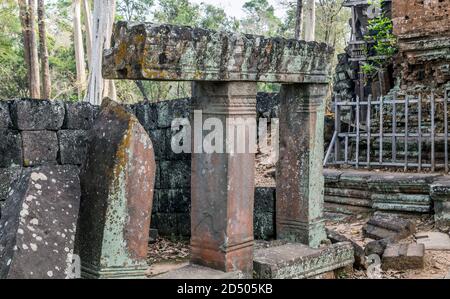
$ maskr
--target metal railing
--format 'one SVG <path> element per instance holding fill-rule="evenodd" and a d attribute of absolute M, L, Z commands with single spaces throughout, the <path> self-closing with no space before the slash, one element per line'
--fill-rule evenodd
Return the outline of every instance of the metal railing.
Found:
<path fill-rule="evenodd" d="M 442 96 L 438 96 L 434 93 L 427 95 L 411 95 L 387 97 L 379 97 L 374 101 L 370 95 L 366 101 L 362 101 L 358 98 L 353 102 L 343 102 L 338 100 L 334 103 L 335 115 L 335 131 L 324 160 L 324 165 L 346 165 L 354 167 L 378 168 L 391 167 L 402 168 L 407 171 L 413 168 L 419 170 L 428 169 L 432 171 L 443 170 L 448 173 L 449 169 L 448 148 L 449 144 L 448 119 L 448 106 L 449 90 L 445 90 Z M 344 122 L 341 112 L 344 106 L 349 116 Z"/>

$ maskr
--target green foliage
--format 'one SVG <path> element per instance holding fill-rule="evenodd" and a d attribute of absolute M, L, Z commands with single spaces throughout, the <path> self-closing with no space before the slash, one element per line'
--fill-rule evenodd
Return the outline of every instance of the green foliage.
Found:
<path fill-rule="evenodd" d="M 119 20 L 134 21 L 147 21 L 150 15 L 150 11 L 156 1 L 152 0 L 142 0 L 138 1 L 132 0 L 118 0 L 116 5 L 117 7 L 117 17 Z"/>
<path fill-rule="evenodd" d="M 268 36 L 274 36 L 279 34 L 281 30 L 282 24 L 281 20 L 275 15 L 275 10 L 273 6 L 269 4 L 267 0 L 250 0 L 244 3 L 243 8 L 246 14 L 246 16 L 241 22 L 240 30 L 245 33 L 252 34 Z"/>
<path fill-rule="evenodd" d="M 397 43 L 396 38 L 393 34 L 393 21 L 384 15 L 382 15 L 373 19 L 369 20 L 367 29 L 369 33 L 365 36 L 365 40 L 369 43 L 369 47 L 366 51 L 368 56 L 371 57 L 371 62 L 362 67 L 364 73 L 370 75 L 375 73 L 376 69 L 381 68 L 392 60 L 392 58 L 397 52 Z"/>

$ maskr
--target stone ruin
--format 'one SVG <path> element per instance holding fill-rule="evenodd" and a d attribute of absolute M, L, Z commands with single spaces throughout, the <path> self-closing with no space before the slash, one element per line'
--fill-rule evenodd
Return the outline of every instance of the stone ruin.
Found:
<path fill-rule="evenodd" d="M 307 278 L 350 265 L 354 262 L 352 244 L 345 242 L 329 245 L 323 221 L 323 177 L 320 165 L 323 158 L 323 114 L 332 49 L 323 44 L 220 32 L 165 25 L 118 23 L 115 27 L 111 49 L 105 52 L 103 72 L 105 78 L 140 80 L 181 80 L 193 82 L 192 108 L 223 120 L 232 117 L 256 119 L 256 82 L 274 82 L 282 84 L 280 99 L 280 161 L 277 172 L 282 178 L 277 185 L 276 235 L 289 244 L 254 251 L 254 154 L 194 153 L 191 157 L 191 228 L 192 266 L 165 275 L 171 278 L 186 272 L 192 277 L 251 277 L 270 278 Z M 0 224 L 1 270 L 2 277 L 29 277 L 33 264 L 26 264 L 29 250 L 37 264 L 46 261 L 47 272 L 38 274 L 46 278 L 72 278 L 72 254 L 80 255 L 81 263 L 81 276 L 85 278 L 134 278 L 143 276 L 147 251 L 154 183 L 158 176 L 152 142 L 145 131 L 145 123 L 139 122 L 130 109 L 105 100 L 99 111 L 86 107 L 25 100 L 9 102 L 2 111 L 12 116 L 2 132 L 10 141 L 0 149 L 6 154 L 2 161 L 8 169 L 19 169 L 17 176 L 6 174 L 9 182 L 17 182 L 17 186 L 10 185 Z M 38 205 L 62 180 L 63 187 L 52 193 L 54 197 L 75 210 L 56 212 L 55 221 L 47 224 L 41 212 L 60 208 L 49 203 Z M 50 260 L 42 243 L 57 247 Z M 82 165 L 79 183 L 73 169 L 71 164 Z M 32 115 L 25 115 L 22 105 L 39 112 Z M 90 122 L 91 130 L 79 128 Z M 58 264 L 60 256 L 65 264 Z M 17 147 L 12 152 L 10 145 Z M 139 117 L 139 110 L 133 111 Z"/>
<path fill-rule="evenodd" d="M 101 108 L 84 103 L 77 104 L 31 100 L 17 100 L 0 104 L 0 154 L 0 199 L 4 201 L 0 223 L 0 278 L 65 278 L 78 277 L 73 272 L 78 255 L 83 278 L 143 278 L 145 269 L 150 225 L 162 232 L 189 235 L 192 249 L 191 264 L 155 278 L 309 278 L 349 266 L 366 267 L 366 255 L 387 253 L 384 259 L 387 268 L 395 267 L 400 256 L 411 268 L 423 266 L 423 246 L 398 246 L 397 241 L 416 232 L 409 222 L 377 214 L 364 228 L 364 234 L 375 240 L 364 249 L 351 240 L 324 228 L 324 213 L 397 212 L 429 213 L 435 208 L 437 223 L 448 226 L 447 200 L 450 194 L 446 178 L 438 175 L 399 175 L 390 179 L 372 173 L 322 169 L 323 156 L 324 102 L 328 87 L 328 76 L 332 50 L 324 44 L 219 32 L 166 25 L 117 23 L 115 27 L 111 49 L 105 52 L 103 72 L 106 79 L 193 81 L 193 98 L 159 103 L 144 103 L 128 106 L 105 100 Z M 235 117 L 253 120 L 262 115 L 277 115 L 280 119 L 280 158 L 277 167 L 276 188 L 255 188 L 255 154 L 208 153 L 174 154 L 170 148 L 170 128 L 172 119 L 193 116 L 193 110 L 202 110 L 204 118 L 213 117 L 223 120 Z M 275 97 L 256 94 L 256 82 L 281 83 L 281 93 Z M 254 248 L 255 235 L 259 238 L 278 240 L 266 248 Z"/>

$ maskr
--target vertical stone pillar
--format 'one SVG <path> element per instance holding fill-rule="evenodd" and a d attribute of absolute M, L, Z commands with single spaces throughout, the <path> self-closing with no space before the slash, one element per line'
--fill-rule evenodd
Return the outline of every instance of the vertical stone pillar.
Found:
<path fill-rule="evenodd" d="M 328 84 L 284 84 L 281 89 L 280 98 L 280 159 L 277 166 L 276 230 L 278 239 L 284 239 L 295 242 L 299 242 L 312 247 L 318 247 L 322 241 L 326 239 L 323 217 L 324 188 L 323 169 L 324 104 Z"/>
<path fill-rule="evenodd" d="M 227 123 L 231 119 L 241 119 L 256 124 L 256 83 L 238 82 L 193 82 L 193 106 L 197 119 L 191 122 L 193 130 L 192 137 L 193 141 L 191 191 L 192 195 L 191 232 L 192 262 L 227 272 L 240 270 L 245 274 L 251 275 L 253 267 L 253 225 L 255 154 L 246 149 L 245 153 L 227 153 L 226 137 L 231 135 L 231 130 Z M 223 148 L 223 153 L 198 153 L 202 148 L 199 141 L 204 140 L 209 143 L 207 137 L 212 131 L 199 132 L 199 123 L 206 126 L 206 119 L 217 118 L 222 124 L 224 133 L 221 144 Z M 245 141 L 237 130 L 233 130 L 237 145 L 242 145 L 242 141 L 248 143 L 251 130 L 248 126 L 243 132 L 246 132 Z M 201 109 L 203 121 L 198 119 Z M 222 128 L 211 128 L 211 130 L 222 130 Z"/>

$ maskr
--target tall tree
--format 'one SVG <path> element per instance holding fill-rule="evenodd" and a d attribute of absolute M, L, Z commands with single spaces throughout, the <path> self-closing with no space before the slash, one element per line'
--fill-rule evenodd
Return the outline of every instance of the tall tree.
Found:
<path fill-rule="evenodd" d="M 128 21 L 148 21 L 150 14 L 150 9 L 154 4 L 154 0 L 117 0 L 117 11 L 118 15 Z"/>
<path fill-rule="evenodd" d="M 303 27 L 303 0 L 297 0 L 296 16 L 295 35 L 295 39 L 297 40 L 301 39 Z"/>
<path fill-rule="evenodd" d="M 82 32 L 81 17 L 81 4 L 80 0 L 73 0 L 72 4 L 73 14 L 73 36 L 75 52 L 75 56 L 77 75 L 76 85 L 78 92 L 79 99 L 83 97 L 83 92 L 85 88 L 86 80 L 86 70 L 84 49 Z"/>
<path fill-rule="evenodd" d="M 315 0 L 306 0 L 306 4 L 305 25 L 305 40 L 308 41 L 314 41 L 315 39 L 315 31 L 316 21 L 315 4 Z"/>
<path fill-rule="evenodd" d="M 247 16 L 241 21 L 241 29 L 246 33 L 262 35 L 269 36 L 273 36 L 278 34 L 280 30 L 281 26 L 281 21 L 275 14 L 275 10 L 273 6 L 269 4 L 268 0 L 250 0 L 244 3 L 243 8 Z"/>
<path fill-rule="evenodd" d="M 110 96 L 114 101 L 115 97 L 115 88 L 113 82 L 109 80 L 104 80 L 102 76 L 102 64 L 103 50 L 110 46 L 115 7 L 115 0 L 105 0 L 101 1 L 94 1 L 93 20 L 93 35 L 91 61 L 89 77 L 89 82 L 85 100 L 95 105 L 100 105 L 104 96 Z"/>
<path fill-rule="evenodd" d="M 31 98 L 40 98 L 40 79 L 37 44 L 36 41 L 35 26 L 34 22 L 35 18 L 36 0 L 18 0 L 20 10 L 20 14 L 23 36 L 24 49 L 25 59 L 27 66 L 28 86 Z"/>
<path fill-rule="evenodd" d="M 82 0 L 84 17 L 85 25 L 86 45 L 88 61 L 89 65 L 90 64 L 89 60 L 91 56 L 92 42 L 92 14 L 89 3 L 89 0 Z"/>
<path fill-rule="evenodd" d="M 51 89 L 50 73 L 49 64 L 49 58 L 46 39 L 47 39 L 46 31 L 45 10 L 45 4 L 44 0 L 38 0 L 38 17 L 39 39 L 39 51 L 41 64 L 42 80 L 42 97 L 46 99 L 50 99 Z"/>

